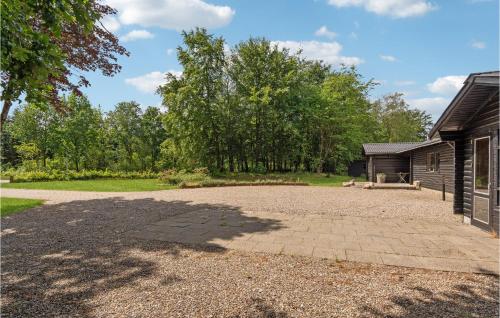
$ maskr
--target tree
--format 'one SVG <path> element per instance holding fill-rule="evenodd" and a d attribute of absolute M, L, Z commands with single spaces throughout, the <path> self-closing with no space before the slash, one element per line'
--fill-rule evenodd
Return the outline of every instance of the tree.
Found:
<path fill-rule="evenodd" d="M 317 127 L 319 139 L 319 151 L 317 159 L 317 171 L 322 172 L 326 163 L 330 162 L 334 169 L 341 167 L 345 167 L 348 163 L 356 158 L 360 151 L 362 143 L 366 141 L 367 132 L 364 124 L 369 118 L 370 104 L 367 97 L 369 91 L 373 85 L 371 81 L 366 82 L 362 82 L 360 75 L 356 72 L 354 68 L 344 68 L 339 71 L 334 72 L 326 78 L 321 88 L 321 102 L 315 111 L 315 127 Z"/>
<path fill-rule="evenodd" d="M 426 139 L 428 132 L 432 126 L 432 120 L 430 115 L 424 111 L 416 109 L 410 109 L 409 106 L 403 98 L 403 94 L 399 93 L 395 93 L 386 96 L 374 102 L 373 107 L 374 114 L 380 125 L 380 141 L 385 142 L 421 141 Z"/>
<path fill-rule="evenodd" d="M 16 150 L 16 146 L 18 146 L 18 142 L 12 135 L 12 120 L 10 117 L 5 124 L 5 129 L 0 135 L 0 157 L 3 168 L 4 164 L 15 166 L 19 163 L 21 158 Z"/>
<path fill-rule="evenodd" d="M 11 132 L 13 137 L 18 140 L 21 144 L 29 144 L 35 146 L 30 148 L 37 149 L 37 154 L 36 158 L 42 162 L 43 167 L 45 167 L 47 158 L 55 153 L 59 144 L 58 136 L 56 132 L 60 124 L 59 115 L 53 111 L 50 107 L 46 106 L 43 108 L 30 104 L 19 107 L 14 113 L 12 120 Z"/>
<path fill-rule="evenodd" d="M 142 133 L 141 128 L 141 118 L 142 112 L 138 103 L 132 101 L 130 102 L 122 102 L 118 103 L 114 111 L 109 112 L 107 118 L 110 131 L 110 139 L 114 142 L 118 160 L 126 170 L 132 170 L 138 168 L 133 155 L 137 156 L 137 152 L 139 148 L 139 142 Z"/>
<path fill-rule="evenodd" d="M 168 83 L 160 88 L 164 105 L 168 107 L 166 122 L 169 131 L 178 135 L 174 142 L 181 143 L 186 152 L 190 153 L 190 157 L 200 164 L 208 167 L 213 170 L 222 170 L 224 165 L 223 156 L 223 150 L 222 131 L 220 123 L 221 91 L 223 83 L 223 73 L 225 61 L 224 54 L 224 40 L 208 34 L 206 30 L 197 28 L 196 30 L 182 33 L 185 47 L 178 47 L 178 59 L 183 68 L 183 74 L 181 79 L 177 79 L 171 73 L 168 77 Z"/>
<path fill-rule="evenodd" d="M 63 118 L 60 127 L 59 132 L 61 136 L 61 146 L 64 157 L 68 158 L 73 163 L 76 170 L 79 171 L 82 160 L 87 167 L 91 160 L 91 154 L 94 148 L 97 147 L 97 136 L 101 115 L 99 111 L 93 108 L 88 100 L 85 96 L 79 96 L 72 93 L 66 103 L 67 113 Z"/>
<path fill-rule="evenodd" d="M 160 147 L 162 143 L 166 138 L 166 132 L 163 126 L 162 119 L 162 115 L 157 107 L 148 107 L 142 116 L 141 121 L 142 139 L 145 150 L 145 156 L 150 156 L 150 165 L 152 170 L 156 170 L 156 164 L 158 160 L 160 153 Z"/>
<path fill-rule="evenodd" d="M 70 91 L 80 95 L 79 87 L 90 85 L 81 72 L 100 70 L 105 76 L 111 76 L 120 71 L 121 66 L 116 63 L 118 55 L 128 55 L 126 49 L 119 44 L 117 38 L 103 27 L 99 21 L 105 16 L 115 14 L 115 10 L 94 0 L 39 1 L 35 0 L 10 0 L 1 2 L 1 79 L 3 107 L 0 118 L 0 130 L 6 120 L 11 106 L 23 93 L 27 102 L 34 104 L 49 104 L 60 110 L 64 106 L 58 92 Z"/>

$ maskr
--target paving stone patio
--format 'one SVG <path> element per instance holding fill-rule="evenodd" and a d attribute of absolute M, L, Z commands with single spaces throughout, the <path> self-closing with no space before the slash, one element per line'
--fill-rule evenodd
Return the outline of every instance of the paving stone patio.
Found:
<path fill-rule="evenodd" d="M 499 241 L 489 234 L 471 226 L 454 223 L 437 222 L 430 220 L 404 220 L 393 218 L 380 219 L 363 217 L 314 215 L 296 216 L 267 212 L 263 213 L 247 212 L 219 209 L 221 210 L 202 209 L 170 217 L 124 234 L 140 239 L 169 241 L 190 244 L 200 244 L 245 251 L 315 257 L 342 261 L 346 260 L 351 261 L 450 271 L 486 273 L 499 273 Z"/>

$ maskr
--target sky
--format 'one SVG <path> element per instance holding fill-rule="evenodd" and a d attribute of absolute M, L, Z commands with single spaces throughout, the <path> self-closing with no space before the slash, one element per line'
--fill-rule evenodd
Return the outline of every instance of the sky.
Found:
<path fill-rule="evenodd" d="M 131 53 L 130 57 L 123 57 L 118 60 L 123 67 L 121 72 L 113 77 L 106 77 L 98 73 L 87 74 L 92 86 L 83 90 L 94 105 L 98 105 L 105 111 L 111 110 L 118 102 L 134 100 L 144 107 L 161 105 L 161 97 L 155 94 L 155 88 L 164 82 L 165 71 L 181 74 L 182 68 L 177 61 L 176 48 L 182 44 L 181 32 L 198 26 L 207 28 L 211 34 L 223 37 L 230 47 L 251 37 L 264 37 L 282 47 L 287 47 L 293 52 L 301 48 L 306 58 L 322 60 L 338 68 L 340 64 L 355 65 L 365 80 L 373 79 L 378 85 L 370 94 L 370 99 L 377 99 L 388 93 L 401 92 L 410 106 L 427 111 L 436 120 L 458 91 L 469 73 L 496 70 L 499 66 L 499 2 L 495 0 L 262 0 L 104 0 L 118 11 L 117 16 L 102 20 L 103 24 L 119 38 L 121 42 Z"/>

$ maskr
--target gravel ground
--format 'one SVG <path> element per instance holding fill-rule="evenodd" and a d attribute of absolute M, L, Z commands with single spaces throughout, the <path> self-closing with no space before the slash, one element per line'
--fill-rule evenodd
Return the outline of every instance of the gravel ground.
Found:
<path fill-rule="evenodd" d="M 57 203 L 79 199 L 83 200 L 116 197 L 123 197 L 129 200 L 152 198 L 157 200 L 189 202 L 195 204 L 225 205 L 239 208 L 246 211 L 263 212 L 277 212 L 291 214 L 304 214 L 339 215 L 384 218 L 416 219 L 420 218 L 431 219 L 447 222 L 462 222 L 462 216 L 452 214 L 452 195 L 448 193 L 446 201 L 441 201 L 441 192 L 424 189 L 420 191 L 406 190 L 365 190 L 358 188 L 317 187 L 309 186 L 251 186 L 249 187 L 233 187 L 189 189 L 145 192 L 121 193 L 86 192 L 36 190 L 2 189 L 2 195 L 7 196 L 48 199 L 53 203 Z"/>
<path fill-rule="evenodd" d="M 153 198 L 138 194 L 113 195 L 92 194 L 83 201 L 85 194 L 74 193 L 57 202 L 53 199 L 61 193 L 55 193 L 50 204 L 2 219 L 2 269 L 1 310 L 4 317 L 286 317 L 498 317 L 498 277 L 461 273 L 441 272 L 376 265 L 336 262 L 318 259 L 248 253 L 152 241 L 125 239 L 124 232 L 164 219 L 171 215 L 202 209 L 230 209 L 235 213 L 244 208 L 303 213 L 315 203 L 313 211 L 319 213 L 343 213 L 348 200 L 362 199 L 356 203 L 365 206 L 368 196 L 375 201 L 373 209 L 388 211 L 388 204 L 382 205 L 383 197 L 388 198 L 388 194 L 381 191 L 363 191 L 356 194 L 355 189 L 259 187 L 255 188 L 223 188 L 226 192 L 209 189 L 155 192 Z M 426 196 L 427 192 L 391 191 L 396 208 L 400 208 L 406 195 Z M 404 211 L 406 217 L 415 217 L 417 212 Z M 412 199 L 425 206 L 425 200 Z M 446 204 L 435 200 L 436 207 Z M 430 210 L 437 215 L 442 211 Z"/>

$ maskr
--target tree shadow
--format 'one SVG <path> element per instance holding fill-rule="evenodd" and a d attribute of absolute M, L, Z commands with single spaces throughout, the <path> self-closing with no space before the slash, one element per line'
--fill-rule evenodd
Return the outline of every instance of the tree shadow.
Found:
<path fill-rule="evenodd" d="M 283 227 L 279 220 L 257 218 L 245 215 L 239 208 L 227 205 L 195 204 L 184 201 L 160 201 L 152 199 L 139 199 L 129 200 L 119 197 L 111 198 L 69 202 L 57 204 L 49 204 L 8 217 L 2 218 L 1 252 L 2 280 L 2 300 L 1 311 L 3 317 L 92 316 L 93 308 L 90 301 L 101 293 L 133 284 L 138 284 L 141 279 L 157 275 L 159 287 L 167 287 L 183 279 L 173 274 L 162 276 L 154 259 L 141 257 L 136 251 L 151 251 L 175 257 L 184 249 L 218 253 L 224 252 L 225 248 L 212 242 L 218 239 L 229 239 L 251 233 L 274 231 Z M 178 222 L 184 216 L 195 219 L 194 229 L 197 239 L 193 244 L 179 244 L 167 241 L 171 231 L 182 237 L 191 237 L 190 228 Z M 155 227 L 161 229 L 162 240 L 150 239 L 139 239 L 129 234 L 137 231 L 147 233 Z M 215 227 L 222 217 L 228 226 Z M 177 219 L 175 227 L 167 223 L 173 218 Z M 207 215 L 211 221 L 203 223 Z M 207 231 L 203 230 L 204 225 L 211 228 Z M 235 221 L 239 226 L 232 226 Z M 211 214 L 216 215 L 215 221 Z"/>
<path fill-rule="evenodd" d="M 244 317 L 263 318 L 286 318 L 290 316 L 286 312 L 278 310 L 274 308 L 268 304 L 261 298 L 256 297 L 252 297 L 249 301 L 247 309 L 243 312 L 231 317 L 232 318 Z"/>
<path fill-rule="evenodd" d="M 420 287 L 411 288 L 418 294 L 412 297 L 402 296 L 394 296 L 390 298 L 392 305 L 388 306 L 387 312 L 366 305 L 362 307 L 362 311 L 369 317 L 417 318 L 426 317 L 497 317 L 499 304 L 498 299 L 498 287 L 488 286 L 477 286 L 481 293 L 477 292 L 470 286 L 464 284 L 454 285 L 454 290 L 443 292 L 435 292 L 426 288 Z M 392 313 L 396 310 L 397 314 Z"/>

